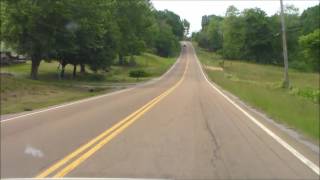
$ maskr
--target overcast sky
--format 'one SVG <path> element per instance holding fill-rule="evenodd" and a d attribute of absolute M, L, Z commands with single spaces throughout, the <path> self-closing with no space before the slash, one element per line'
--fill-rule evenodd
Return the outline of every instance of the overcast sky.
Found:
<path fill-rule="evenodd" d="M 182 19 L 186 19 L 190 22 L 191 26 L 190 28 L 190 32 L 197 31 L 201 30 L 201 17 L 204 15 L 209 15 L 213 14 L 217 15 L 224 16 L 225 13 L 228 6 L 235 5 L 240 11 L 246 8 L 250 8 L 257 7 L 263 9 L 268 15 L 272 15 L 279 11 L 280 7 L 280 3 L 279 0 L 232 0 L 234 1 L 228 0 L 151 0 L 154 6 L 158 10 L 162 10 L 167 9 L 174 12 L 179 15 Z M 292 4 L 298 8 L 302 14 L 303 10 L 316 5 L 319 4 L 319 0 L 284 0 L 284 4 Z"/>

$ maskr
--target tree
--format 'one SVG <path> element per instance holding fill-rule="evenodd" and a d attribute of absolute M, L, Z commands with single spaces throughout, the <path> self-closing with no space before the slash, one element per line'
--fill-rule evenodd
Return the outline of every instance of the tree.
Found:
<path fill-rule="evenodd" d="M 184 27 L 183 23 L 178 15 L 170 11 L 166 10 L 162 11 L 157 11 L 156 15 L 158 20 L 162 21 L 167 24 L 172 28 L 172 32 L 180 41 L 184 36 Z"/>
<path fill-rule="evenodd" d="M 173 35 L 175 34 L 173 34 L 170 26 L 166 24 L 162 24 L 160 28 L 160 31 L 157 33 L 156 38 L 155 47 L 157 52 L 156 53 L 161 56 L 166 57 L 175 55 L 175 54 L 179 49 L 179 45 L 178 38 Z"/>
<path fill-rule="evenodd" d="M 223 37 L 222 28 L 222 24 L 223 18 L 219 16 L 211 15 L 209 16 L 203 16 L 202 19 L 202 28 L 200 32 L 198 33 L 196 38 L 199 45 L 201 47 L 212 51 L 213 50 L 217 50 L 222 48 L 222 41 Z"/>
<path fill-rule="evenodd" d="M 32 62 L 30 75 L 32 79 L 38 79 L 38 70 L 41 60 L 49 57 L 49 55 L 53 53 L 52 50 L 55 45 L 55 40 L 54 35 L 60 27 L 64 27 L 65 21 L 64 14 L 62 13 L 60 8 L 63 3 L 63 0 L 56 0 L 48 1 L 36 0 L 32 1 L 26 0 L 7 0 L 3 2 L 6 7 L 3 13 L 7 15 L 1 22 L 1 34 L 2 38 L 1 40 L 21 54 L 25 54 L 31 57 Z"/>
<path fill-rule="evenodd" d="M 288 60 L 291 61 L 295 61 L 298 59 L 299 53 L 299 48 L 298 39 L 301 33 L 301 26 L 298 7 L 297 8 L 292 5 L 288 5 L 284 7 L 284 14 L 286 25 L 287 32 L 286 35 L 288 50 Z M 271 29 L 272 33 L 272 44 L 273 52 L 272 59 L 273 59 L 272 63 L 277 64 L 283 64 L 283 54 L 281 41 L 281 25 L 279 12 L 269 18 L 270 20 L 269 24 L 270 24 Z"/>
<path fill-rule="evenodd" d="M 113 19 L 114 3 L 107 0 L 102 1 L 100 0 L 94 0 L 89 2 L 84 0 L 81 5 L 78 1 L 77 9 L 82 8 L 84 13 L 78 14 L 80 15 L 74 19 L 78 20 L 79 26 L 76 32 L 76 44 L 78 45 L 76 54 L 78 55 L 78 64 L 88 64 L 90 68 L 94 71 L 101 69 L 103 70 L 109 67 L 113 62 L 116 56 L 117 52 L 119 37 L 118 27 L 117 23 Z"/>
<path fill-rule="evenodd" d="M 131 0 L 129 1 L 115 1 L 115 15 L 118 25 L 120 33 L 121 33 L 119 47 L 119 64 L 122 65 L 126 64 L 124 57 L 130 55 L 138 55 L 141 51 L 145 49 L 145 45 L 144 36 L 148 27 L 152 26 L 152 23 L 149 18 L 151 15 L 151 6 L 149 2 L 144 0 Z"/>
<path fill-rule="evenodd" d="M 62 70 L 60 76 L 64 78 L 64 69 L 67 64 L 71 64 L 74 66 L 73 77 L 76 77 L 76 67 L 80 64 L 84 68 L 85 63 L 95 72 L 100 69 L 104 70 L 110 66 L 116 56 L 117 48 L 117 43 L 119 34 L 117 33 L 118 29 L 117 24 L 112 19 L 113 4 L 106 0 L 103 1 L 99 0 L 85 1 L 87 0 L 63 0 L 65 14 L 68 14 L 68 19 L 63 27 L 58 32 L 55 37 L 56 43 L 54 48 L 56 52 L 54 58 L 60 62 Z"/>
<path fill-rule="evenodd" d="M 234 6 L 230 6 L 227 10 L 226 15 L 223 22 L 222 21 L 223 39 L 223 55 L 225 58 L 234 59 L 239 59 L 243 57 L 243 51 L 245 38 L 244 25 L 244 20 L 243 18 L 239 16 L 239 11 Z"/>
<path fill-rule="evenodd" d="M 57 60 L 61 65 L 61 71 L 60 76 L 64 77 L 64 68 L 69 64 L 74 66 L 73 76 L 76 76 L 77 65 L 81 65 L 81 71 L 84 72 L 86 65 L 95 71 L 108 69 L 118 54 L 120 64 L 126 64 L 124 60 L 126 56 L 131 56 L 132 65 L 134 62 L 134 55 L 138 55 L 148 47 L 152 48 L 161 55 L 166 56 L 171 56 L 176 54 L 179 49 L 179 42 L 183 37 L 185 30 L 188 31 L 190 24 L 186 21 L 181 21 L 180 17 L 171 11 L 156 11 L 148 0 L 135 0 L 125 1 L 103 0 L 54 0 L 50 1 L 40 0 L 5 0 L 1 2 L 1 41 L 18 53 L 30 56 L 32 61 L 31 76 L 33 79 L 37 79 L 38 70 L 41 60 Z"/>
<path fill-rule="evenodd" d="M 307 63 L 311 65 L 313 69 L 319 72 L 320 70 L 320 29 L 317 29 L 311 33 L 308 34 L 300 37 L 299 39 L 299 43 L 302 48 L 302 50 L 304 57 L 307 62 Z"/>
<path fill-rule="evenodd" d="M 209 42 L 209 38 L 206 32 L 205 31 L 201 31 L 197 34 L 197 38 L 196 38 L 198 43 L 200 47 L 207 49 L 208 49 L 210 43 Z"/>
<path fill-rule="evenodd" d="M 201 23 L 202 30 L 206 29 L 205 28 L 209 23 L 209 17 L 207 15 L 203 15 L 205 16 L 202 16 Z"/>
<path fill-rule="evenodd" d="M 164 11 L 154 11 L 155 15 L 155 19 L 157 22 L 157 27 L 155 32 L 154 33 L 155 40 L 154 42 L 154 46 L 156 54 L 166 57 L 170 56 L 174 56 L 179 50 L 180 47 L 179 42 L 183 36 L 184 29 L 183 24 L 179 16 L 170 11 L 166 10 Z M 177 21 L 174 24 L 173 21 Z M 179 31 L 177 30 L 180 29 Z"/>
<path fill-rule="evenodd" d="M 209 47 L 207 48 L 210 50 L 214 50 L 214 51 L 218 50 L 222 48 L 223 41 L 222 26 L 222 22 L 223 18 L 218 16 L 211 16 L 209 23 L 207 27 L 206 31 L 208 38 Z"/>
<path fill-rule="evenodd" d="M 302 26 L 303 35 L 309 34 L 315 30 L 320 28 L 320 23 L 319 25 L 320 19 L 320 5 L 315 5 L 317 6 L 311 7 L 305 10 L 302 14 L 300 19 Z"/>
<path fill-rule="evenodd" d="M 190 25 L 190 24 L 185 18 L 182 23 L 183 23 L 184 29 L 184 36 L 185 38 L 189 35 Z"/>
<path fill-rule="evenodd" d="M 272 52 L 271 43 L 272 32 L 269 26 L 269 21 L 267 17 L 265 12 L 258 8 L 253 8 L 255 9 L 248 9 L 244 10 L 243 14 L 244 30 L 245 40 L 244 38 L 243 54 L 246 59 L 260 63 L 270 63 L 271 58 L 270 53 Z"/>
<path fill-rule="evenodd" d="M 236 7 L 229 6 L 224 17 L 220 17 L 213 15 L 206 15 L 202 17 L 202 27 L 201 31 L 192 34 L 192 38 L 197 41 L 199 46 L 208 50 L 220 50 L 224 58 L 231 59 L 238 59 L 247 60 L 260 63 L 275 64 L 280 65 L 284 64 L 283 57 L 281 33 L 281 17 L 279 12 L 269 17 L 261 9 L 257 8 L 246 9 L 240 13 Z M 288 60 L 291 66 L 303 70 L 308 70 L 309 67 L 313 67 L 317 65 L 314 61 L 315 56 L 313 52 L 317 52 L 310 47 L 306 46 L 306 42 L 313 44 L 318 41 L 311 42 L 306 36 L 317 38 L 315 35 L 312 35 L 316 29 L 319 29 L 320 13 L 320 5 L 305 10 L 299 17 L 299 9 L 291 5 L 285 5 L 283 14 L 286 25 L 286 38 L 288 54 Z M 307 39 L 309 40 L 302 40 L 300 39 Z"/>

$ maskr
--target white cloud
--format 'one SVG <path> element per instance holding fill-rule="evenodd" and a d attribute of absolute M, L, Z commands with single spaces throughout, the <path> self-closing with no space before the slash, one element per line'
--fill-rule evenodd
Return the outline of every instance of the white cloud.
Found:
<path fill-rule="evenodd" d="M 232 0 L 234 1 L 228 0 L 151 0 L 154 6 L 158 10 L 162 10 L 167 9 L 174 12 L 180 16 L 180 17 L 189 21 L 191 25 L 190 30 L 191 32 L 195 31 L 199 31 L 201 28 L 201 17 L 204 15 L 209 15 L 213 14 L 223 16 L 228 6 L 234 5 L 240 10 L 247 8 L 252 8 L 257 7 L 263 9 L 268 15 L 272 15 L 279 11 L 280 5 L 280 1 L 278 0 Z M 316 5 L 319 4 L 319 0 L 284 0 L 284 4 L 292 4 L 299 8 L 301 14 L 303 10 Z"/>

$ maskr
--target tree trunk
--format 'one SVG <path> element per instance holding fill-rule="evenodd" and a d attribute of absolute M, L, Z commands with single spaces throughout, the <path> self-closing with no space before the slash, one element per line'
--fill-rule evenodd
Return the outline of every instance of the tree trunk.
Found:
<path fill-rule="evenodd" d="M 76 76 L 76 72 L 77 66 L 76 64 L 72 65 L 74 66 L 73 71 L 73 78 L 77 77 Z"/>
<path fill-rule="evenodd" d="M 81 74 L 85 74 L 85 64 L 80 64 L 80 72 Z"/>
<path fill-rule="evenodd" d="M 62 63 L 61 66 L 62 70 L 61 68 L 60 76 L 62 80 L 63 79 L 65 74 L 65 68 L 66 64 Z"/>
<path fill-rule="evenodd" d="M 281 12 L 280 10 L 281 20 L 281 25 L 282 37 L 283 49 L 284 67 L 284 74 L 283 87 L 285 88 L 289 88 L 290 86 L 288 70 L 288 59 L 287 46 L 286 33 L 285 20 L 283 6 L 283 0 L 280 0 Z"/>
<path fill-rule="evenodd" d="M 30 77 L 35 80 L 38 79 L 38 69 L 41 61 L 41 57 L 37 55 L 33 55 L 31 58 L 32 64 L 31 66 L 31 70 Z"/>

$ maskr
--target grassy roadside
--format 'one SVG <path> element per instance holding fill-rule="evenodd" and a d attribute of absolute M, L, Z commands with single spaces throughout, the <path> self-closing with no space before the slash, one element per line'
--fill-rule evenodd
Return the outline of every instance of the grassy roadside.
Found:
<path fill-rule="evenodd" d="M 115 89 L 126 87 L 128 83 L 136 83 L 137 79 L 129 76 L 129 72 L 133 70 L 142 69 L 148 73 L 148 77 L 141 78 L 137 81 L 145 81 L 161 75 L 168 70 L 170 66 L 174 63 L 176 58 L 164 58 L 148 53 L 146 53 L 135 57 L 136 63 L 137 65 L 132 67 L 116 66 L 112 66 L 108 72 L 100 72 L 96 74 L 89 71 L 84 75 L 79 74 L 75 79 L 72 79 L 72 66 L 66 66 L 66 72 L 65 79 L 61 80 L 58 79 L 57 62 L 42 62 L 39 69 L 39 80 L 36 81 L 29 79 L 30 63 L 7 66 L 0 68 L 1 74 L 1 84 L 0 88 L 1 92 L 1 114 L 13 113 L 32 110 L 71 101 L 93 96 L 111 91 Z"/>
<path fill-rule="evenodd" d="M 244 101 L 253 106 L 263 111 L 269 116 L 279 122 L 296 129 L 309 137 L 314 138 L 319 144 L 319 98 L 320 94 L 319 89 L 319 73 L 306 73 L 300 72 L 290 69 L 289 74 L 292 87 L 289 91 L 281 88 L 281 82 L 283 75 L 283 69 L 280 67 L 269 65 L 261 65 L 238 61 L 231 61 L 225 60 L 224 68 L 219 68 L 222 61 L 220 56 L 214 53 L 205 51 L 194 44 L 200 61 L 205 65 L 206 72 L 212 81 L 213 81 L 223 88 L 237 96 Z"/>

